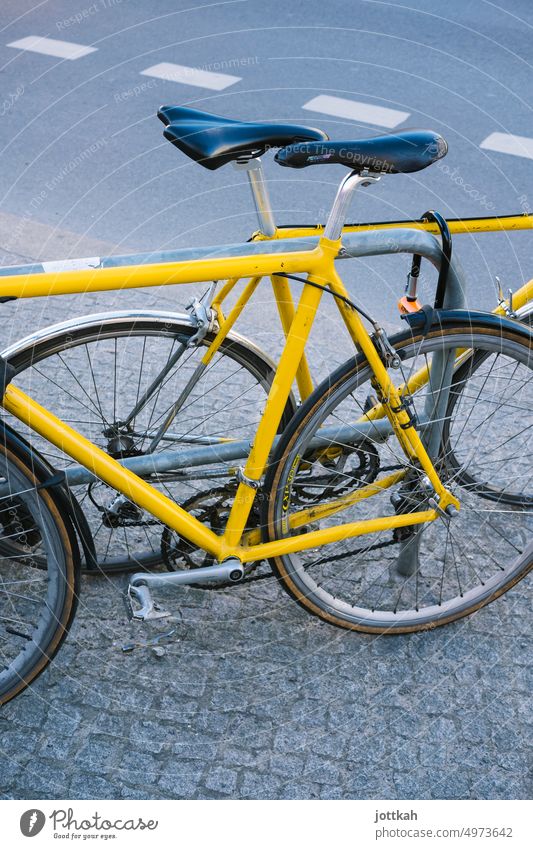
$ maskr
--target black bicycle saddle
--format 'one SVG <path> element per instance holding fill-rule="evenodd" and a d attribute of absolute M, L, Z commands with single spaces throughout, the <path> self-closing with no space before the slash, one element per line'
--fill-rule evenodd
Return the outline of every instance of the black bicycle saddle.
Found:
<path fill-rule="evenodd" d="M 314 141 L 328 141 L 328 135 L 320 130 L 298 125 L 264 122 L 242 122 L 217 116 L 192 108 L 176 106 L 162 106 L 158 112 L 158 116 L 165 125 L 164 136 L 188 156 L 210 170 L 215 170 L 230 161 L 260 155 L 272 147 L 283 147 L 297 142 Z"/>
<path fill-rule="evenodd" d="M 378 173 L 407 173 L 422 170 L 446 155 L 448 146 L 444 138 L 433 131 L 418 129 L 408 129 L 403 131 L 360 140 L 316 142 L 293 144 L 282 149 L 276 154 L 275 159 L 280 165 L 293 168 L 303 168 L 311 165 L 324 164 L 342 164 L 357 172 L 365 170 Z"/>

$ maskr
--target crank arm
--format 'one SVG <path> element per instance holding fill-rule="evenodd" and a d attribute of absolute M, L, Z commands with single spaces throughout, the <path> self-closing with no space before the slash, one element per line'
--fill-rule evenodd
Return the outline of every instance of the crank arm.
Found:
<path fill-rule="evenodd" d="M 235 558 L 230 558 L 218 565 L 194 569 L 182 570 L 170 573 L 159 573 L 155 574 L 143 572 L 134 574 L 131 578 L 128 588 L 128 597 L 134 600 L 141 606 L 133 610 L 133 618 L 145 621 L 167 617 L 171 614 L 167 611 L 162 611 L 153 600 L 150 591 L 150 587 L 162 587 L 170 585 L 184 585 L 201 584 L 212 581 L 219 582 L 229 581 L 237 584 L 245 574 L 241 562 Z"/>

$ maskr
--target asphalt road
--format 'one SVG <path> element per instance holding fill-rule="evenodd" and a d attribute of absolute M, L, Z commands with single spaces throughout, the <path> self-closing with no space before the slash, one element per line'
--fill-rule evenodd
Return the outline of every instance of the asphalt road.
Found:
<path fill-rule="evenodd" d="M 0 251 L 5 265 L 40 256 L 49 258 L 241 241 L 257 227 L 243 176 L 229 166 L 209 173 L 164 141 L 156 112 L 160 103 L 188 105 L 241 120 L 279 120 L 320 126 L 336 139 L 372 136 L 384 129 L 380 125 L 313 112 L 302 107 L 322 94 L 409 114 L 397 127 L 427 127 L 441 132 L 450 143 L 445 161 L 419 174 L 390 176 L 353 199 L 352 221 L 416 217 L 431 207 L 450 217 L 532 211 L 532 158 L 480 147 L 494 132 L 531 139 L 531 4 L 528 0 L 494 3 L 469 0 L 413 0 L 408 4 L 367 0 L 293 3 L 240 0 L 193 6 L 180 0 L 153 3 L 130 0 L 55 0 L 37 5 L 27 0 L 4 0 L 0 13 Z M 292 796 L 394 798 L 521 798 L 530 794 L 528 740 L 528 606 L 523 587 L 466 622 L 424 636 L 377 640 L 336 632 L 311 620 L 271 586 L 255 593 L 245 608 L 246 587 L 223 594 L 186 594 L 187 634 L 161 663 L 143 652 L 123 660 L 113 644 L 130 637 L 113 584 L 108 593 L 91 582 L 74 635 L 51 672 L 2 714 L 0 792 L 14 798 Z M 494 275 L 514 289 L 532 276 L 530 233 L 456 237 L 453 247 L 469 275 L 469 304 L 487 308 L 495 304 Z M 264 159 L 278 222 L 323 222 L 344 169 L 332 165 L 292 172 L 277 167 L 269 154 Z M 5 343 L 57 318 L 114 306 L 183 304 L 187 295 L 174 289 L 159 293 L 113 294 L 4 305 Z M 408 267 L 405 257 L 343 264 L 351 293 L 391 326 L 398 324 L 395 307 Z M 164 62 L 240 78 L 223 89 L 161 79 L 141 73 Z M 319 374 L 349 354 L 330 313 L 313 340 Z M 96 48 L 73 61 L 7 45 L 35 35 Z M 257 306 L 243 326 L 275 350 L 277 331 Z"/>
<path fill-rule="evenodd" d="M 530 108 L 531 82 L 529 63 L 532 13 L 528 0 L 501 4 L 452 0 L 444 7 L 433 0 L 404 4 L 379 0 L 296 4 L 242 0 L 199 5 L 163 0 L 155 5 L 137 0 L 107 0 L 41 3 L 7 0 L 2 4 L 0 50 L 4 104 L 0 140 L 0 210 L 115 244 L 120 250 L 231 242 L 246 239 L 256 224 L 244 177 L 228 166 L 212 173 L 196 165 L 164 140 L 155 112 L 161 103 L 185 104 L 237 119 L 294 121 L 319 126 L 336 139 L 371 136 L 383 128 L 302 109 L 316 95 L 329 95 L 410 113 L 398 127 L 429 127 L 442 133 L 449 142 L 449 154 L 441 164 L 412 176 L 390 176 L 354 199 L 352 215 L 356 221 L 418 216 L 431 207 L 451 216 L 520 212 L 532 206 L 531 159 L 482 149 L 480 145 L 492 132 L 531 136 Z M 493 276 L 514 287 L 532 275 L 528 259 L 529 234 L 456 239 L 456 247 L 471 275 L 471 300 L 477 304 L 493 304 Z M 277 219 L 282 222 L 324 220 L 344 169 L 334 165 L 292 172 L 278 167 L 271 154 L 264 157 Z M 352 290 L 381 311 L 393 306 L 405 267 L 391 262 L 376 263 L 373 271 L 352 271 Z M 221 91 L 145 76 L 141 72 L 163 61 L 235 75 L 241 79 Z M 95 52 L 72 61 L 5 46 L 31 34 L 92 46 Z"/>

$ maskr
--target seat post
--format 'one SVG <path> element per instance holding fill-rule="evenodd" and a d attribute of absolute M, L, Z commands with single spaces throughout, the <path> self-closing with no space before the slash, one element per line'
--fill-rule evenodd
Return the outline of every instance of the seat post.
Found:
<path fill-rule="evenodd" d="M 268 237 L 274 236 L 276 229 L 268 189 L 264 177 L 260 158 L 256 158 L 238 160 L 233 163 L 234 167 L 238 170 L 246 170 L 254 201 L 257 216 L 260 229 L 263 234 Z"/>
<path fill-rule="evenodd" d="M 366 186 L 370 185 L 375 182 L 379 181 L 380 176 L 366 171 L 360 172 L 352 171 L 343 179 L 339 187 L 324 229 L 324 237 L 333 241 L 337 241 L 341 237 L 343 227 L 345 223 L 353 193 L 359 185 Z"/>

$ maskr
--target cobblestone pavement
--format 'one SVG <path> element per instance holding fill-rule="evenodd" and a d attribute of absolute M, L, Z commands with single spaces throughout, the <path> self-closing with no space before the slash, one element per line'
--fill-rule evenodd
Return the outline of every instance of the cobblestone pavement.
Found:
<path fill-rule="evenodd" d="M 528 780 L 528 744 L 531 728 L 528 701 L 531 685 L 526 624 L 528 617 L 524 586 L 467 620 L 431 633 L 403 637 L 375 638 L 339 631 L 310 617 L 282 592 L 272 579 L 223 591 L 184 590 L 164 596 L 184 618 L 162 658 L 142 647 L 123 655 L 120 644 L 167 627 L 128 623 L 120 599 L 118 579 L 85 578 L 76 625 L 56 661 L 31 690 L 3 710 L 0 719 L 1 738 L 0 785 L 6 798 L 526 798 L 532 790 Z"/>
<path fill-rule="evenodd" d="M 282 592 L 273 578 L 227 590 L 184 589 L 165 593 L 165 604 L 176 612 L 175 633 L 159 658 L 147 647 L 123 654 L 121 645 L 168 629 L 166 622 L 148 625 L 128 622 L 122 600 L 123 578 L 84 577 L 79 612 L 68 640 L 54 663 L 33 687 L 0 712 L 0 792 L 3 798 L 521 798 L 531 795 L 529 745 L 531 737 L 529 608 L 525 582 L 497 602 L 466 620 L 426 634 L 383 638 L 363 636 L 341 631 L 310 617 Z M 23 306 L 12 333 L 21 336 L 30 306 Z M 51 319 L 49 302 L 38 306 L 40 323 Z M 70 299 L 61 299 L 61 309 L 68 314 Z"/>

